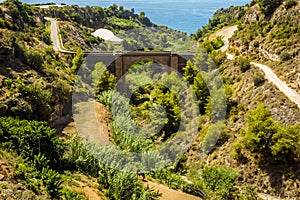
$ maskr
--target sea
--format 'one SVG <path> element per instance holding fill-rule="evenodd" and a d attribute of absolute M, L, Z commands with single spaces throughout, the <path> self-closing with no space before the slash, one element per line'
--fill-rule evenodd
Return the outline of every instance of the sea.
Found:
<path fill-rule="evenodd" d="M 221 8 L 226 8 L 232 6 L 245 5 L 252 0 L 87 0 L 70 0 L 66 1 L 56 0 L 20 0 L 24 3 L 32 4 L 41 3 L 47 3 L 51 2 L 59 4 L 64 3 L 68 5 L 77 4 L 75 5 L 84 6 L 88 5 L 93 6 L 109 7 L 110 5 L 115 4 L 119 6 L 124 6 L 125 9 L 129 9 L 134 8 L 135 12 L 138 13 L 144 11 L 147 17 L 154 23 L 167 26 L 171 28 L 185 32 L 189 34 L 195 33 L 198 29 L 207 24 L 209 19 L 212 18 L 215 11 Z"/>

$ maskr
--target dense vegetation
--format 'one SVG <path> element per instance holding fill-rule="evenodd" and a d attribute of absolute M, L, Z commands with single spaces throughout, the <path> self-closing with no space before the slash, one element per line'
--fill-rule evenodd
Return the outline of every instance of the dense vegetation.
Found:
<path fill-rule="evenodd" d="M 76 170 L 97 178 L 101 188 L 110 199 L 154 199 L 160 195 L 156 192 L 147 188 L 143 188 L 140 182 L 134 174 L 117 170 L 111 164 L 117 165 L 123 161 L 118 158 L 111 157 L 107 163 L 103 163 L 103 160 L 98 160 L 105 155 L 110 155 L 110 149 L 91 149 L 96 147 L 84 145 L 82 142 L 75 138 L 68 143 L 64 142 L 57 137 L 54 130 L 49 128 L 46 123 L 34 121 L 27 121 L 9 117 L 0 119 L 0 130 L 1 148 L 14 151 L 23 158 L 19 163 L 16 163 L 16 169 L 13 179 L 19 181 L 36 194 L 42 194 L 41 184 L 42 184 L 51 198 L 57 199 L 62 196 L 67 199 L 71 199 L 76 196 L 79 199 L 87 199 L 74 191 L 69 191 L 67 187 L 63 187 L 63 182 L 70 176 L 66 170 Z M 89 152 L 97 150 L 97 157 Z M 32 179 L 36 180 L 33 183 Z"/>
<path fill-rule="evenodd" d="M 74 189 L 83 175 L 96 182 L 94 189 L 110 199 L 158 199 L 160 195 L 158 191 L 145 187 L 136 175 L 137 168 L 146 174 L 147 180 L 161 183 L 173 189 L 180 190 L 200 197 L 212 199 L 259 199 L 257 192 L 287 197 L 299 198 L 299 176 L 300 144 L 299 110 L 271 85 L 265 79 L 262 73 L 250 66 L 250 60 L 258 57 L 254 52 L 259 48 L 277 47 L 273 51 L 280 54 L 281 63 L 289 62 L 298 55 L 291 49 L 298 46 L 297 2 L 292 0 L 284 1 L 253 1 L 249 6 L 220 9 L 209 23 L 193 36 L 200 42 L 201 47 L 195 56 L 183 69 L 182 77 L 175 73 L 160 69 L 156 62 L 142 61 L 134 64 L 125 79 L 117 83 L 116 77 L 107 71 L 106 66 L 101 62 L 92 67 L 85 63 L 83 50 L 98 47 L 105 49 L 115 48 L 92 36 L 91 32 L 93 28 L 105 27 L 112 30 L 121 37 L 127 36 L 119 49 L 187 49 L 194 43 L 183 33 L 152 24 L 143 12 L 135 15 L 134 10 L 126 10 L 121 6 L 114 5 L 108 8 L 68 6 L 43 10 L 14 0 L 8 0 L 1 4 L 0 11 L 0 89 L 0 170 L 0 179 L 0 199 L 12 190 L 11 198 L 46 199 L 88 199 L 84 192 Z M 105 106 L 112 117 L 107 119 L 110 127 L 109 138 L 113 145 L 103 146 L 87 142 L 77 134 L 58 138 L 56 131 L 47 125 L 62 116 L 71 116 L 69 103 L 72 89 L 81 94 L 85 93 Z M 72 40 L 64 46 L 77 51 L 73 56 L 54 52 L 50 46 L 49 23 L 43 19 L 45 15 L 61 18 L 61 36 L 76 38 L 70 30 L 78 30 L 84 48 L 78 48 L 77 40 Z M 231 49 L 238 57 L 233 61 L 227 61 L 225 53 L 217 51 L 224 43 L 220 37 L 212 41 L 206 40 L 209 34 L 225 26 L 239 24 L 239 29 L 232 41 L 236 49 Z M 181 153 L 180 149 L 194 132 L 192 144 Z M 178 140 L 174 147 L 164 149 L 174 137 Z M 75 75 L 80 70 L 84 70 L 83 77 L 77 77 L 78 85 L 75 84 Z M 14 183 L 20 183 L 22 189 L 9 189 Z M 249 13 L 258 13 L 254 21 Z M 76 107 L 75 114 L 80 112 L 80 103 Z M 293 14 L 284 16 L 287 10 Z M 2 160 L 8 168 L 4 170 Z M 194 96 L 187 91 L 194 90 Z M 189 102 L 192 95 L 195 101 Z M 135 152 L 139 156 L 130 156 Z M 6 172 L 9 167 L 12 173 Z M 126 96 L 130 90 L 132 95 Z M 113 146 L 118 146 L 118 152 Z M 80 174 L 79 178 L 74 174 Z"/>
<path fill-rule="evenodd" d="M 5 58 L 1 64 L 1 116 L 13 116 L 11 117 L 2 117 L 0 121 L 0 135 L 2 159 L 15 160 L 9 163 L 13 173 L 12 177 L 5 177 L 5 181 L 10 180 L 21 183 L 24 187 L 24 191 L 14 190 L 11 198 L 23 198 L 86 199 L 85 194 L 69 188 L 74 184 L 68 181 L 75 178 L 71 173 L 77 171 L 98 179 L 99 188 L 109 199 L 157 199 L 159 193 L 148 188 L 144 188 L 134 173 L 122 172 L 115 168 L 123 161 L 118 158 L 112 158 L 116 166 L 112 166 L 102 162 L 102 155 L 110 155 L 110 149 L 99 149 L 88 144 L 84 144 L 77 138 L 68 138 L 67 142 L 59 139 L 56 135 L 56 131 L 49 128 L 45 122 L 33 121 L 38 120 L 51 122 L 64 114 L 68 115 L 69 111 L 63 109 L 70 97 L 71 88 L 74 81 L 75 74 L 83 62 L 83 50 L 78 49 L 76 55 L 62 55 L 54 52 L 50 46 L 49 23 L 44 20 L 44 11 L 35 7 L 23 4 L 18 1 L 5 1 L 1 6 L 1 33 L 2 37 L 1 42 L 1 59 Z M 108 9 L 107 14 L 111 25 L 117 24 L 116 29 L 122 29 L 122 23 L 127 23 L 131 20 L 122 15 L 128 14 L 136 19 L 138 24 L 152 25 L 142 12 L 139 17 L 131 11 L 123 11 L 118 18 L 114 18 L 118 15 Z M 79 24 L 87 21 L 81 21 L 81 17 L 73 13 L 70 19 L 65 18 L 78 27 L 89 36 L 89 30 Z M 109 78 L 106 82 L 96 81 L 99 92 L 110 88 L 114 81 L 114 77 L 107 73 Z M 1 197 L 6 198 L 6 194 L 13 182 L 1 183 Z M 97 151 L 98 155 L 90 153 Z M 134 144 L 129 143 L 134 149 Z M 96 44 L 103 41 L 95 41 Z M 137 19 L 141 18 L 141 22 Z"/>
<path fill-rule="evenodd" d="M 279 123 L 274 122 L 268 109 L 265 108 L 263 104 L 261 104 L 255 110 L 247 112 L 246 119 L 246 125 L 243 131 L 241 141 L 236 141 L 235 150 L 235 156 L 239 158 L 243 157 L 241 153 L 243 150 L 243 148 L 248 149 L 251 153 L 255 154 L 259 162 L 263 161 L 267 158 L 273 160 L 268 160 L 268 162 L 285 161 L 283 162 L 293 163 L 299 161 L 300 151 L 298 144 L 299 142 L 299 138 L 296 134 L 300 132 L 299 125 L 284 127 Z"/>
<path fill-rule="evenodd" d="M 48 46 L 50 38 L 49 33 L 49 24 L 34 17 L 34 12 L 35 8 L 30 6 L 25 5 L 17 1 L 6 1 L 2 4 L 1 11 L 2 15 L 1 19 L 9 20 L 15 26 L 13 27 L 0 30 L 2 36 L 0 41 L 1 47 L 1 66 L 0 70 L 1 90 L 1 115 L 19 116 L 24 119 L 53 120 L 62 114 L 56 106 L 65 104 L 69 97 L 71 84 L 74 78 L 69 69 L 73 57 L 62 57 L 55 53 L 50 46 Z"/>
<path fill-rule="evenodd" d="M 112 131 L 111 136 L 113 140 L 122 150 L 133 152 L 143 152 L 156 149 L 158 145 L 162 145 L 169 141 L 170 137 L 176 137 L 178 127 L 178 123 L 181 119 L 179 114 L 182 112 L 180 102 L 173 91 L 172 87 L 178 87 L 178 80 L 176 80 L 174 72 L 169 75 L 165 74 L 161 77 L 169 77 L 165 83 L 171 83 L 168 89 L 159 84 L 147 84 L 148 76 L 154 78 L 150 69 L 155 68 L 156 64 L 151 62 L 142 62 L 134 64 L 125 81 L 129 88 L 140 88 L 133 93 L 130 99 L 130 106 L 132 113 L 125 109 L 118 107 L 120 113 L 126 113 L 122 119 L 117 118 L 113 119 L 111 123 Z M 185 154 L 176 159 L 175 163 L 170 165 L 168 160 L 163 163 L 164 158 L 154 154 L 147 154 L 147 158 L 142 158 L 141 162 L 144 165 L 149 162 L 142 160 L 145 159 L 154 161 L 160 160 L 161 166 L 168 165 L 160 170 L 149 170 L 148 176 L 175 189 L 181 189 L 186 192 L 202 197 L 209 197 L 213 199 L 236 199 L 243 198 L 247 199 L 256 194 L 251 186 L 246 186 L 240 191 L 235 189 L 237 175 L 234 169 L 223 167 L 194 166 L 188 168 L 184 167 L 186 160 Z M 199 126 L 200 132 L 196 135 L 200 136 L 201 150 L 204 153 L 212 153 L 217 137 L 226 138 L 222 131 L 225 118 L 219 116 L 224 108 L 230 110 L 233 103 L 231 96 L 232 91 L 230 83 L 220 84 L 215 84 L 221 81 L 213 71 L 218 67 L 212 62 L 211 58 L 206 57 L 205 51 L 200 51 L 195 57 L 193 62 L 189 62 L 183 70 L 184 79 L 191 84 L 198 98 L 197 102 L 200 115 L 205 125 Z M 117 98 L 112 98 L 115 94 L 111 91 L 112 87 L 106 90 L 96 94 L 98 100 L 102 103 L 112 112 L 114 112 L 111 106 L 116 104 L 124 105 L 129 101 L 124 100 L 122 104 L 116 102 L 123 98 L 118 93 Z M 131 123 L 131 117 L 141 126 L 147 128 L 147 133 L 150 133 L 151 137 L 144 138 L 143 132 L 138 132 Z M 165 116 L 153 106 L 157 104 L 161 105 L 165 111 Z M 187 175 L 193 182 L 189 183 L 180 177 L 180 175 Z M 102 84 L 109 76 L 105 75 L 100 79 L 99 84 Z M 153 136 L 152 131 L 157 131 L 157 127 L 162 127 Z M 223 54 L 212 50 L 213 55 Z M 160 168 L 157 164 L 154 169 Z M 142 83 L 143 87 L 137 87 Z M 120 124 L 118 120 L 122 120 Z M 102 65 L 97 64 L 98 67 Z"/>

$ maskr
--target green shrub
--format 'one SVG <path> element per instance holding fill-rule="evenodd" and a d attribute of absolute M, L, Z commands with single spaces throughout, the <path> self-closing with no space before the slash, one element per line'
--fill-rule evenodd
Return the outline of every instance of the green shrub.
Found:
<path fill-rule="evenodd" d="M 225 53 L 221 51 L 214 51 L 209 54 L 210 56 L 213 60 L 216 65 L 219 66 L 225 61 L 227 57 L 226 58 L 226 53 Z"/>
<path fill-rule="evenodd" d="M 59 173 L 51 169 L 47 168 L 43 168 L 41 178 L 47 191 L 52 198 L 57 199 L 61 196 L 62 196 L 62 191 L 61 193 L 62 188 L 61 185 L 63 182 L 61 178 Z"/>
<path fill-rule="evenodd" d="M 242 72 L 245 72 L 251 68 L 250 62 L 248 58 L 246 57 L 240 57 L 238 61 L 237 62 L 237 63 L 239 66 Z"/>
<path fill-rule="evenodd" d="M 222 47 L 224 44 L 224 42 L 221 36 L 217 36 L 216 39 L 215 39 L 211 42 L 214 49 L 218 49 Z"/>
<path fill-rule="evenodd" d="M 297 5 L 298 4 L 298 0 L 287 0 L 284 5 L 286 9 L 289 9 Z"/>
<path fill-rule="evenodd" d="M 91 75 L 93 80 L 93 83 L 92 83 L 95 89 L 95 94 L 97 95 L 104 91 L 111 90 L 113 90 L 115 86 L 116 82 L 116 77 L 108 71 L 106 66 L 101 62 L 100 62 L 95 65 L 95 69 L 93 71 Z"/>
<path fill-rule="evenodd" d="M 167 168 L 163 168 L 163 169 L 155 171 L 154 178 L 155 178 L 161 182 L 167 184 L 170 188 L 175 189 L 182 189 L 183 187 L 186 183 L 178 174 L 174 173 L 169 169 Z"/>
<path fill-rule="evenodd" d="M 64 187 L 61 191 L 62 195 L 64 196 L 65 200 L 88 200 L 88 198 L 83 194 L 78 193 L 78 192 L 65 188 Z"/>
<path fill-rule="evenodd" d="M 202 43 L 201 46 L 206 49 L 208 53 L 211 53 L 214 49 L 215 51 L 214 46 L 212 43 L 213 42 L 208 41 L 206 41 Z"/>
<path fill-rule="evenodd" d="M 284 1 L 282 0 L 258 0 L 256 1 L 260 6 L 261 11 L 267 16 L 271 15 L 281 4 Z"/>
<path fill-rule="evenodd" d="M 287 52 L 285 51 L 280 54 L 280 59 L 283 61 L 287 61 L 291 59 L 291 55 Z"/>
<path fill-rule="evenodd" d="M 33 164 L 34 165 L 36 169 L 41 171 L 42 169 L 47 167 L 49 162 L 49 160 L 47 160 L 47 159 L 43 154 L 39 153 L 38 155 L 34 155 Z"/>
<path fill-rule="evenodd" d="M 15 167 L 16 169 L 13 176 L 13 179 L 23 184 L 28 189 L 33 191 L 34 193 L 39 194 L 41 193 L 41 181 L 39 178 L 40 172 L 36 170 L 33 166 L 28 163 L 25 163 L 24 160 L 20 159 L 18 159 L 16 164 Z"/>
<path fill-rule="evenodd" d="M 233 146 L 233 150 L 231 154 L 233 158 L 239 161 L 242 161 L 244 157 L 242 153 L 243 147 L 241 143 L 241 140 L 237 140 L 234 144 Z"/>
<path fill-rule="evenodd" d="M 274 121 L 269 111 L 262 103 L 253 110 L 249 111 L 246 115 L 246 124 L 245 128 L 242 133 L 242 141 L 239 141 L 243 144 L 235 143 L 236 158 L 239 159 L 241 150 L 242 152 L 243 145 L 255 155 L 260 155 L 258 159 L 270 159 L 277 160 L 292 161 L 296 160 L 300 158 L 300 151 L 299 144 L 300 140 L 298 136 L 300 133 L 300 125 L 282 127 L 282 125 Z"/>
<path fill-rule="evenodd" d="M 269 110 L 262 104 L 258 105 L 254 110 L 249 111 L 246 115 L 246 125 L 245 129 L 244 138 L 243 140 L 245 145 L 251 152 L 256 153 L 268 154 L 270 153 L 269 144 L 271 143 L 273 135 L 278 132 L 279 129 L 278 124 L 276 124 L 272 118 Z"/>
<path fill-rule="evenodd" d="M 26 60 L 26 64 L 27 64 L 32 67 L 36 69 L 39 69 L 43 66 L 44 62 L 43 55 L 40 53 L 36 51 L 32 50 L 27 50 L 25 53 Z"/>
<path fill-rule="evenodd" d="M 51 45 L 51 40 L 50 33 L 48 32 L 44 32 L 40 35 L 40 39 L 48 45 Z"/>
<path fill-rule="evenodd" d="M 300 157 L 300 149 L 299 144 L 300 140 L 299 136 L 300 132 L 300 125 L 296 125 L 292 126 L 289 126 L 284 129 L 282 129 L 273 135 L 272 140 L 273 140 L 273 144 L 271 147 L 272 154 L 275 156 L 275 159 L 280 160 L 290 160 L 299 159 Z"/>
<path fill-rule="evenodd" d="M 98 101 L 102 104 L 109 110 L 110 110 L 111 102 L 112 104 L 112 99 L 113 91 L 109 90 L 107 91 L 102 92 L 98 95 L 97 96 L 97 101 Z"/>
<path fill-rule="evenodd" d="M 271 36 L 277 39 L 288 39 L 292 36 L 296 34 L 297 34 L 298 30 L 299 29 L 291 27 L 288 25 L 286 26 L 279 26 L 275 28 L 271 31 Z"/>
<path fill-rule="evenodd" d="M 129 30 L 135 28 L 141 27 L 141 26 L 138 22 L 130 20 L 119 18 L 113 16 L 113 17 L 108 18 L 108 24 L 109 24 L 115 28 L 116 29 Z"/>
<path fill-rule="evenodd" d="M 52 95 L 50 91 L 44 90 L 39 86 L 35 85 L 30 85 L 20 84 L 17 86 L 19 90 L 20 91 L 18 92 L 22 94 L 21 98 L 27 102 L 27 105 L 23 106 L 19 104 L 17 103 L 19 102 L 11 102 L 10 107 L 11 108 L 10 113 L 12 115 L 27 119 L 44 120 L 48 120 L 49 116 L 52 111 L 52 109 L 50 103 Z"/>
<path fill-rule="evenodd" d="M 256 200 L 260 199 L 256 191 L 256 188 L 252 185 L 247 184 L 244 188 L 243 186 L 243 190 L 242 188 L 240 199 L 243 200 Z"/>
<path fill-rule="evenodd" d="M 210 125 L 203 139 L 202 144 L 202 149 L 204 153 L 209 153 L 212 151 L 215 146 L 218 139 L 223 132 L 224 126 L 223 121 L 221 120 L 216 123 Z"/>
<path fill-rule="evenodd" d="M 202 176 L 204 184 L 204 188 L 208 191 L 208 194 L 213 191 L 214 198 L 217 199 L 233 199 L 235 182 L 237 177 L 237 173 L 233 170 L 229 168 L 221 167 L 205 167 L 202 172 Z"/>
<path fill-rule="evenodd" d="M 23 43 L 19 41 L 18 41 L 14 43 L 13 46 L 15 50 L 15 56 L 21 60 L 22 62 L 26 63 L 26 57 L 25 55 L 26 49 Z"/>
<path fill-rule="evenodd" d="M 253 77 L 254 85 L 258 87 L 258 86 L 262 85 L 265 81 L 265 79 L 264 75 L 260 73 L 256 73 Z"/>
<path fill-rule="evenodd" d="M 14 150 L 20 155 L 31 160 L 33 160 L 35 156 L 42 157 L 41 155 L 44 155 L 46 159 L 50 161 L 50 166 L 55 166 L 59 162 L 63 148 L 62 142 L 58 138 L 55 133 L 55 130 L 50 128 L 45 122 L 31 121 L 17 119 L 10 117 L 1 117 L 0 120 L 0 144 L 3 148 Z M 35 158 L 40 160 L 42 158 Z"/>
<path fill-rule="evenodd" d="M 118 146 L 120 148 L 127 151 L 139 153 L 137 152 L 144 152 L 154 148 L 154 145 L 151 139 L 146 139 L 142 133 L 134 132 L 134 127 L 128 117 L 121 117 L 123 118 L 118 118 L 118 123 L 114 120 L 111 125 L 112 129 L 112 136 L 114 140 L 114 141 Z M 125 128 L 129 133 L 126 132 L 119 127 L 118 124 L 123 124 Z"/>
<path fill-rule="evenodd" d="M 121 152 L 116 155 L 115 149 L 110 147 L 98 147 L 94 145 L 87 143 L 82 143 L 77 136 L 70 143 L 70 153 L 67 158 L 69 163 L 74 165 L 75 169 L 83 172 L 94 177 L 98 177 L 98 182 L 101 189 L 105 191 L 104 194 L 111 199 L 141 199 L 139 198 L 156 200 L 160 195 L 156 192 L 148 188 L 143 188 L 135 173 L 130 173 L 131 166 L 127 166 L 121 167 L 126 162 L 128 162 L 126 155 Z M 117 170 L 122 167 L 122 171 Z"/>
<path fill-rule="evenodd" d="M 78 49 L 72 61 L 72 66 L 71 68 L 72 72 L 76 72 L 83 63 L 84 61 L 84 54 L 81 48 L 78 48 Z"/>
<path fill-rule="evenodd" d="M 192 195 L 200 197 L 204 199 L 205 197 L 205 195 L 200 188 L 192 184 L 186 184 L 188 185 L 184 185 L 182 191 L 189 194 L 193 194 Z"/>
<path fill-rule="evenodd" d="M 0 28 L 5 28 L 5 20 L 1 18 L 0 19 Z"/>
<path fill-rule="evenodd" d="M 6 104 L 0 103 L 0 116 L 2 116 L 7 112 L 8 108 L 8 106 Z"/>
<path fill-rule="evenodd" d="M 72 12 L 71 15 L 70 14 L 72 20 L 80 24 L 81 22 L 82 24 L 83 19 L 81 15 L 75 12 Z"/>

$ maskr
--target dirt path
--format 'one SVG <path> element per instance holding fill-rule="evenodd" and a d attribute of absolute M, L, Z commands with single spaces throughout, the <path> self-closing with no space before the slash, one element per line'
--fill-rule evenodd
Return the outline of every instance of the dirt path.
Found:
<path fill-rule="evenodd" d="M 162 195 L 160 199 L 161 200 L 203 200 L 199 197 L 194 196 L 183 192 L 175 190 L 173 190 L 165 186 L 153 182 L 147 181 L 149 182 L 144 183 L 144 187 L 145 186 L 149 185 L 149 187 L 159 191 Z"/>
<path fill-rule="evenodd" d="M 92 101 L 88 102 L 84 102 L 76 104 L 76 111 L 74 115 L 74 120 L 77 132 L 80 137 L 85 138 L 90 142 L 94 142 L 102 145 L 106 145 L 110 143 L 108 132 L 103 127 L 106 125 L 107 130 L 108 128 L 108 124 L 104 124 L 102 122 L 97 115 L 99 115 L 99 103 L 95 101 Z"/>
<path fill-rule="evenodd" d="M 266 77 L 270 82 L 274 83 L 281 92 L 282 92 L 292 101 L 300 108 L 300 95 L 295 91 L 289 87 L 288 86 L 284 81 L 280 80 L 272 70 L 266 65 L 261 64 L 253 62 L 249 63 L 259 68 L 264 72 Z"/>
<path fill-rule="evenodd" d="M 210 34 L 209 40 L 213 40 L 214 39 L 218 36 L 221 36 L 224 42 L 224 45 L 219 49 L 223 52 L 227 50 L 229 46 L 229 38 L 231 38 L 235 31 L 238 29 L 237 26 L 226 26 L 228 27 L 223 27 L 223 28 L 217 31 L 211 35 Z"/>
<path fill-rule="evenodd" d="M 266 200 L 284 200 L 281 198 L 275 197 L 267 194 L 259 193 L 258 194 L 258 195 L 261 199 Z"/>
<path fill-rule="evenodd" d="M 263 71 L 265 75 L 266 78 L 276 86 L 279 90 L 285 94 L 285 96 L 297 105 L 300 110 L 300 95 L 294 90 L 289 87 L 288 86 L 285 82 L 278 78 L 277 76 L 272 70 L 269 66 L 262 64 L 254 62 L 251 62 L 249 63 L 257 67 Z M 234 59 L 234 55 L 227 53 L 226 52 L 227 57 L 229 60 L 233 60 Z"/>
<path fill-rule="evenodd" d="M 89 178 L 87 176 L 80 174 L 77 175 L 80 176 L 80 182 L 79 180 L 75 181 L 79 186 L 78 188 L 80 192 L 81 191 L 84 192 L 85 196 L 90 200 L 105 200 L 106 198 L 103 194 L 99 192 L 98 187 L 98 185 L 97 180 Z"/>
<path fill-rule="evenodd" d="M 267 79 L 271 82 L 282 92 L 293 102 L 297 105 L 300 110 L 300 95 L 295 91 L 289 87 L 288 86 L 285 82 L 278 78 L 277 76 L 272 70 L 269 66 L 262 64 L 254 62 L 249 63 L 257 67 L 263 71 Z M 225 42 L 224 46 L 219 50 L 224 51 L 228 50 L 229 44 L 229 39 L 234 33 L 237 29 L 237 26 L 228 26 L 230 27 L 225 27 L 222 29 L 213 34 L 209 37 L 210 40 L 213 39 L 218 36 L 222 36 Z M 227 57 L 230 61 L 234 59 L 234 55 L 230 54 L 231 53 L 226 53 Z"/>

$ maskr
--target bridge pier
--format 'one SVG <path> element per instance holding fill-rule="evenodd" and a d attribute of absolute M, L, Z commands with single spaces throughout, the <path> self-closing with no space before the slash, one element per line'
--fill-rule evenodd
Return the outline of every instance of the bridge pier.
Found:
<path fill-rule="evenodd" d="M 170 67 L 175 70 L 178 71 L 178 62 L 179 58 L 178 60 L 178 54 L 171 54 L 170 57 Z"/>
<path fill-rule="evenodd" d="M 115 61 L 115 75 L 118 81 L 125 73 L 123 68 L 123 60 L 121 55 L 120 57 L 118 57 Z"/>

